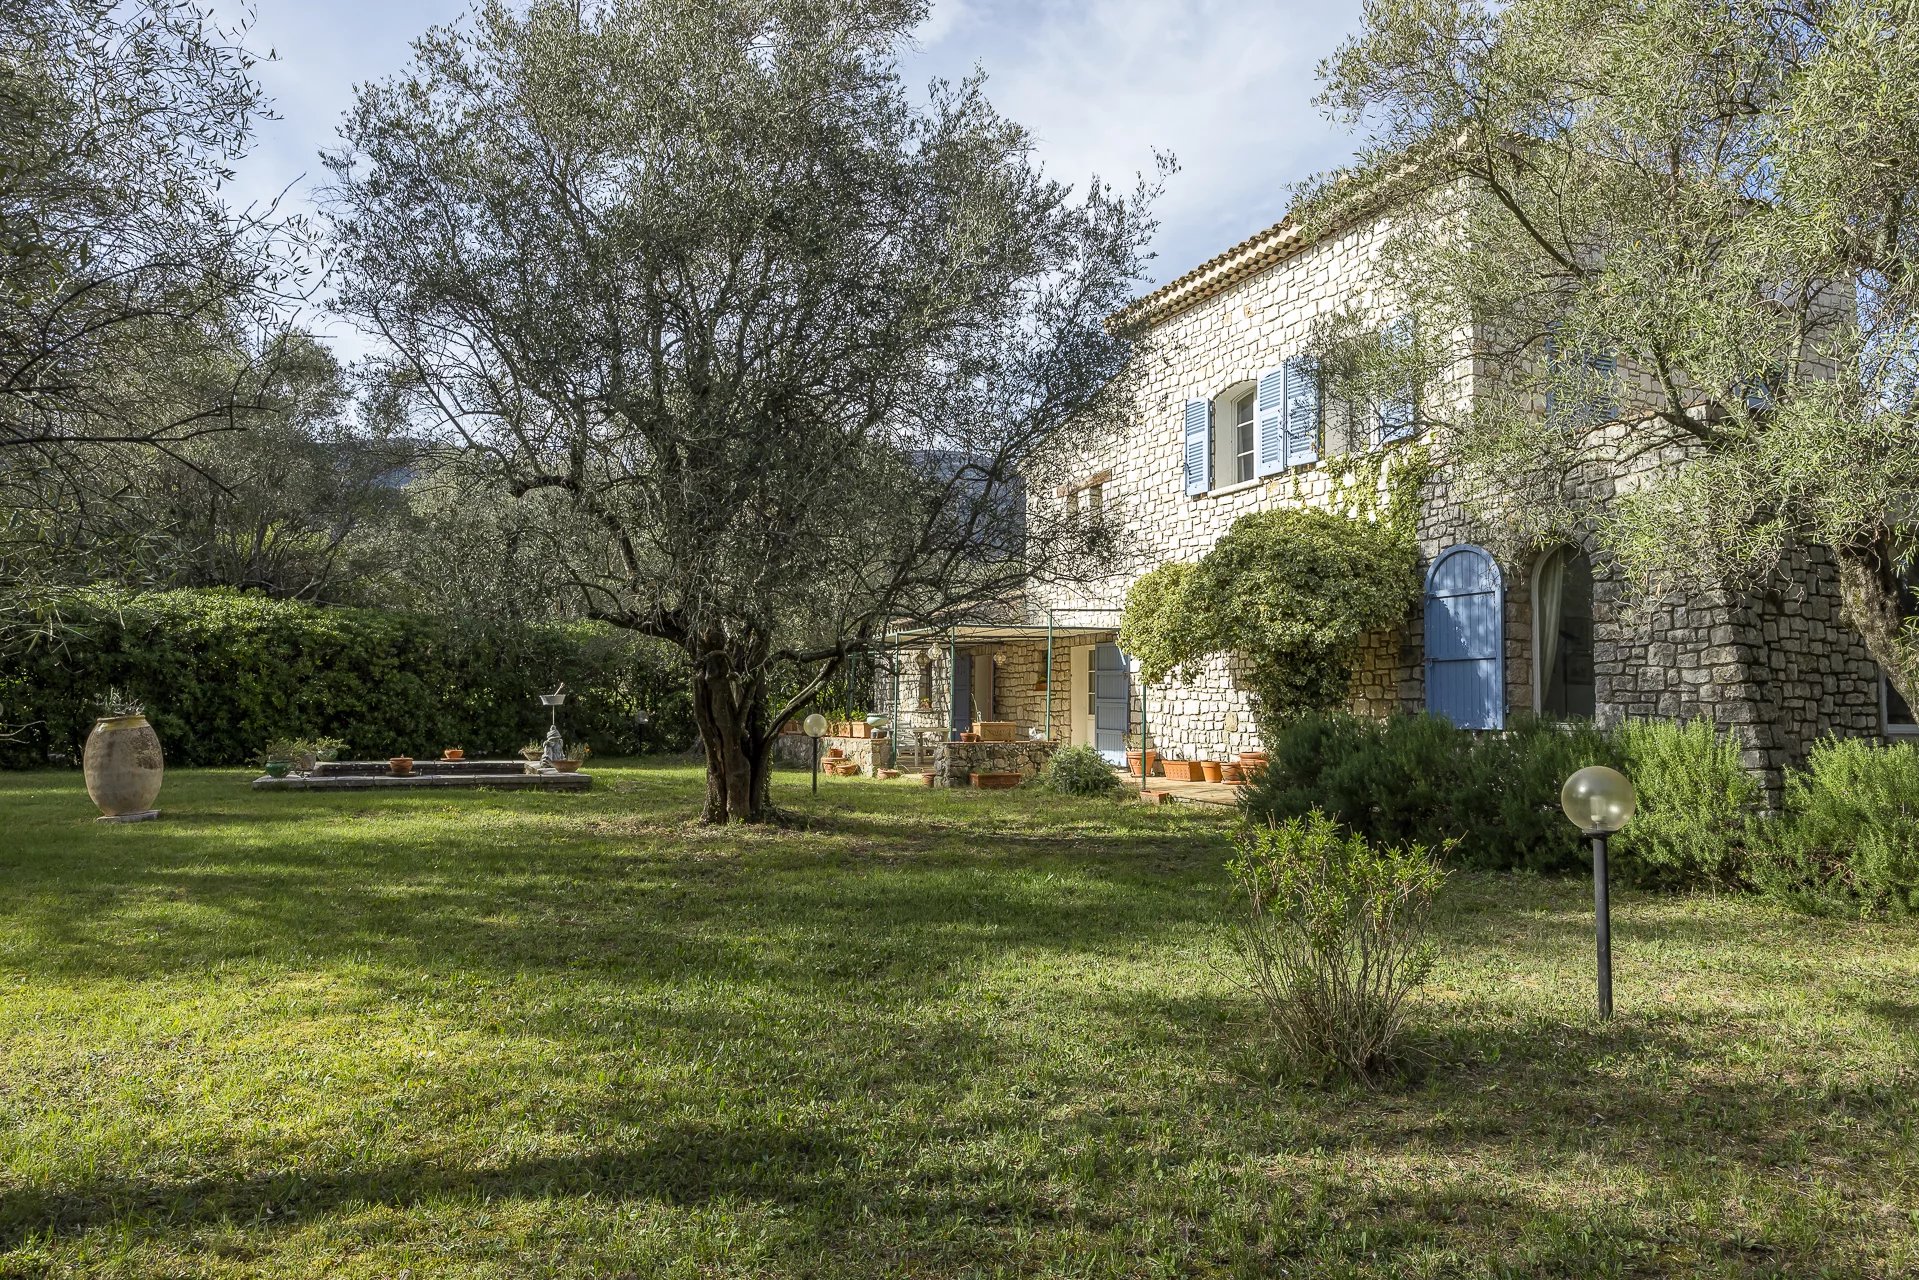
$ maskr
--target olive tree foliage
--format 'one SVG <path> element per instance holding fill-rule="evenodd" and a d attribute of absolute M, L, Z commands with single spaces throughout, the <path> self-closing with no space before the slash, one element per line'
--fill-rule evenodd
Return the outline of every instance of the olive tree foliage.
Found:
<path fill-rule="evenodd" d="M 1124 407 L 1128 337 L 1104 325 L 1140 282 L 1150 188 L 1123 196 L 1095 180 L 1080 196 L 1040 171 L 1027 132 L 994 112 L 979 82 L 936 83 L 922 100 L 901 87 L 894 56 L 926 9 L 921 0 L 537 0 L 524 8 L 486 0 L 461 23 L 425 34 L 400 78 L 361 86 L 329 163 L 342 310 L 382 337 L 393 386 L 410 389 L 414 424 L 457 445 L 474 482 L 523 497 L 582 613 L 680 646 L 691 658 L 694 710 L 707 752 L 709 821 L 764 819 L 772 737 L 853 654 L 877 648 L 891 625 L 942 626 L 995 617 L 1027 583 L 1087 573 L 1105 537 L 1091 515 L 1050 514 L 1023 493 L 1056 483 L 1056 444 L 1110 427 Z"/>
<path fill-rule="evenodd" d="M 1919 8 L 1904 0 L 1792 0 L 1699 4 L 1692 0 L 1368 0 L 1362 28 L 1322 65 L 1323 107 L 1365 134 L 1360 171 L 1323 179 L 1307 203 L 1326 207 L 1372 183 L 1391 184 L 1404 212 L 1379 264 L 1384 287 L 1409 299 L 1427 334 L 1475 333 L 1472 344 L 1420 343 L 1399 353 L 1429 380 L 1472 360 L 1478 393 L 1453 406 L 1424 396 L 1421 411 L 1441 429 L 1457 478 L 1491 521 L 1536 546 L 1588 534 L 1648 592 L 1755 589 L 1796 544 L 1829 546 L 1838 561 L 1846 615 L 1905 697 L 1919 696 L 1919 637 L 1899 619 L 1898 574 L 1914 553 L 1919 482 Z M 1598 502 L 1569 481 L 1644 459 L 1660 462 L 1649 481 Z"/>
<path fill-rule="evenodd" d="M 130 471 L 161 455 L 190 466 L 188 446 L 212 433 L 238 430 L 274 411 L 265 398 L 288 331 L 281 305 L 302 286 L 299 228 L 264 207 L 232 208 L 219 189 L 246 148 L 263 101 L 241 33 L 219 26 L 197 7 L 175 0 L 11 0 L 0 13 L 0 576 L 9 605 L 31 602 L 37 588 L 91 576 L 102 555 L 126 563 L 153 535 L 152 513 L 125 506 Z"/>

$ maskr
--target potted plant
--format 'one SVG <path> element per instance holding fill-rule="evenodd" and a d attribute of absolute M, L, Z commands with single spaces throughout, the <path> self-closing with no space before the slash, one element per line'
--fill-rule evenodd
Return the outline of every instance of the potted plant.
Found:
<path fill-rule="evenodd" d="M 1215 760 L 1205 760 L 1198 762 L 1202 772 L 1202 780 L 1209 783 L 1219 783 L 1223 780 L 1222 762 Z"/>
<path fill-rule="evenodd" d="M 398 756 L 389 758 L 390 772 L 392 776 L 400 777 L 411 776 L 414 760 L 411 756 Z"/>
<path fill-rule="evenodd" d="M 1136 731 L 1128 736 L 1128 745 L 1126 753 L 1127 772 L 1135 777 L 1141 776 L 1143 754 L 1145 776 L 1155 776 L 1159 771 L 1159 755 L 1152 747 L 1150 736 Z"/>
<path fill-rule="evenodd" d="M 464 760 L 464 752 L 461 746 L 443 748 L 442 760 L 452 762 Z"/>
<path fill-rule="evenodd" d="M 1245 780 L 1241 766 L 1235 761 L 1220 761 L 1221 780 L 1226 783 L 1236 785 L 1242 784 Z"/>
<path fill-rule="evenodd" d="M 558 771 L 564 773 L 572 773 L 579 770 L 592 753 L 591 748 L 586 743 L 577 744 L 574 754 L 556 761 L 555 766 Z"/>
<path fill-rule="evenodd" d="M 305 748 L 305 744 L 296 739 L 282 737 L 269 740 L 255 756 L 255 761 L 269 777 L 284 778 L 292 771 L 300 754 Z"/>
<path fill-rule="evenodd" d="M 329 762 L 336 762 L 348 745 L 345 740 L 335 737 L 320 737 L 311 740 L 308 745 L 314 754 L 316 761 Z"/>

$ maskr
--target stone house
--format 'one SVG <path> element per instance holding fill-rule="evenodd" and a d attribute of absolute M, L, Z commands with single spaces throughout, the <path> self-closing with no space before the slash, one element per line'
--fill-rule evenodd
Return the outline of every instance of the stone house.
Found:
<path fill-rule="evenodd" d="M 1365 713 L 1432 710 L 1472 729 L 1498 730 L 1521 712 L 1613 723 L 1629 717 L 1708 718 L 1735 733 L 1746 762 L 1776 790 L 1781 770 L 1821 736 L 1912 732 L 1913 716 L 1887 689 L 1862 642 L 1841 619 L 1835 572 L 1821 549 L 1802 549 L 1765 589 L 1740 598 L 1639 601 L 1581 544 L 1515 557 L 1487 550 L 1500 541 L 1471 518 L 1445 468 L 1443 439 L 1419 439 L 1410 406 L 1388 402 L 1333 422 L 1302 359 L 1315 318 L 1346 307 L 1376 318 L 1383 331 L 1418 322 L 1373 293 L 1371 263 L 1390 227 L 1391 207 L 1374 200 L 1311 232 L 1289 217 L 1138 300 L 1133 312 L 1148 328 L 1131 422 L 1096 455 L 1076 460 L 1073 482 L 1028 499 L 1101 507 L 1127 531 L 1108 575 L 1086 589 L 1037 593 L 1014 608 L 1007 626 L 901 638 L 874 699 L 894 720 L 900 750 L 944 739 L 973 720 L 1013 720 L 1022 739 L 1092 744 L 1115 761 L 1140 725 L 1168 758 L 1213 759 L 1260 745 L 1250 697 L 1228 657 L 1213 658 L 1196 678 L 1143 688 L 1116 643 L 1120 611 L 1132 582 L 1162 562 L 1199 559 L 1240 516 L 1280 505 L 1326 503 L 1342 460 L 1427 445 L 1437 469 L 1421 491 L 1417 531 L 1426 587 L 1421 606 L 1403 627 L 1368 644 L 1352 688 L 1351 707 Z M 1623 468 L 1594 462 L 1578 478 L 1602 504 L 1661 459 L 1650 454 Z M 1470 360 L 1453 378 L 1420 394 L 1455 398 L 1476 394 Z M 1620 367 L 1618 404 L 1631 405 L 1634 371 Z"/>

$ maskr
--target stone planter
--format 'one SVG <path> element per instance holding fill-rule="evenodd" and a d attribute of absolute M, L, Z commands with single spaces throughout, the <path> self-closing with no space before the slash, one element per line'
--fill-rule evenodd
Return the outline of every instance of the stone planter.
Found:
<path fill-rule="evenodd" d="M 1015 740 L 1016 723 L 1012 721 L 996 721 L 990 720 L 975 722 L 974 729 L 979 741 L 990 742 L 1010 742 Z"/>
<path fill-rule="evenodd" d="M 144 715 L 100 717 L 89 734 L 84 751 L 84 775 L 87 792 L 101 812 L 103 820 L 134 821 L 157 816 L 154 804 L 163 783 L 164 760 L 159 739 Z"/>
<path fill-rule="evenodd" d="M 974 788 L 984 790 L 1013 789 L 1020 785 L 1022 778 L 1018 772 L 976 772 L 969 775 Z"/>
<path fill-rule="evenodd" d="M 1222 781 L 1223 775 L 1221 762 L 1214 760 L 1197 762 L 1201 770 L 1202 780 L 1209 783 L 1218 783 Z"/>

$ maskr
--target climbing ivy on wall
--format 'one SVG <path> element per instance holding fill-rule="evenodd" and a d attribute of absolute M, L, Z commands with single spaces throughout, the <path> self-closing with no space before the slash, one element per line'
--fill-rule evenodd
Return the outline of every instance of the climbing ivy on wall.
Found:
<path fill-rule="evenodd" d="M 1120 635 L 1121 647 L 1139 659 L 1147 682 L 1190 678 L 1206 658 L 1228 652 L 1244 659 L 1243 673 L 1265 716 L 1277 722 L 1344 705 L 1365 637 L 1401 624 L 1417 601 L 1420 588 L 1414 532 L 1418 493 L 1430 471 L 1423 450 L 1396 450 L 1390 464 L 1379 454 L 1336 460 L 1331 499 L 1325 507 L 1288 507 L 1244 515 L 1199 562 L 1163 565 L 1139 578 L 1128 594 Z"/>

